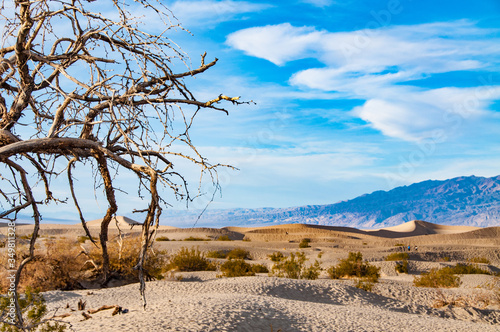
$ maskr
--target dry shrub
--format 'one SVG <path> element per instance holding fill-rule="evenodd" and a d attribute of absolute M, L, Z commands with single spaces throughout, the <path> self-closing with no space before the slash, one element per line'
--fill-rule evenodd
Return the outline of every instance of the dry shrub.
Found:
<path fill-rule="evenodd" d="M 256 273 L 267 273 L 269 272 L 268 267 L 262 264 L 255 264 L 253 265 L 252 266 L 252 271 Z"/>
<path fill-rule="evenodd" d="M 108 242 L 108 251 L 110 267 L 114 277 L 127 280 L 134 282 L 139 280 L 138 275 L 138 270 L 133 269 L 138 262 L 141 246 L 141 236 L 133 236 L 135 237 L 124 238 L 120 241 L 112 241 Z M 156 252 L 152 249 L 148 251 L 144 266 L 144 271 L 146 280 L 160 280 L 164 278 L 162 274 L 166 261 L 166 255 L 164 251 Z M 102 266 L 102 252 L 99 247 L 91 246 L 90 257 L 97 265 Z"/>
<path fill-rule="evenodd" d="M 474 257 L 468 260 L 470 261 L 468 262 L 473 263 L 491 264 L 490 260 L 485 257 Z"/>
<path fill-rule="evenodd" d="M 282 277 L 294 279 L 306 279 L 313 280 L 318 278 L 321 270 L 320 263 L 316 260 L 314 264 L 313 264 L 306 268 L 305 262 L 307 260 L 303 252 L 296 253 L 298 254 L 291 253 L 289 257 L 281 259 L 273 265 L 272 270 L 270 274 L 272 276 Z"/>
<path fill-rule="evenodd" d="M 232 277 L 251 276 L 256 275 L 252 268 L 252 265 L 246 262 L 242 259 L 230 259 L 220 266 L 222 274 L 217 277 L 225 276 L 223 277 Z"/>
<path fill-rule="evenodd" d="M 274 262 L 278 262 L 285 258 L 285 257 L 282 252 L 278 252 L 278 251 L 267 256 Z"/>
<path fill-rule="evenodd" d="M 232 241 L 232 239 L 230 239 L 228 235 L 221 235 L 223 236 L 219 236 L 217 239 L 217 241 Z"/>
<path fill-rule="evenodd" d="M 304 240 L 303 238 L 299 244 L 299 248 L 306 248 L 310 247 L 309 243 L 312 241 L 308 238 L 304 238 Z"/>
<path fill-rule="evenodd" d="M 409 259 L 409 255 L 408 253 L 396 252 L 397 253 L 392 253 L 388 255 L 385 259 L 387 261 L 396 261 L 407 260 Z"/>
<path fill-rule="evenodd" d="M 327 271 L 329 275 L 332 279 L 338 279 L 344 277 L 351 277 L 362 278 L 366 281 L 377 282 L 380 277 L 380 268 L 371 265 L 367 262 L 363 261 L 361 252 L 353 253 L 355 252 L 349 252 L 347 259 L 341 259 L 340 262 L 337 266 L 331 266 Z"/>
<path fill-rule="evenodd" d="M 182 247 L 178 252 L 171 257 L 169 262 L 166 268 L 167 270 L 186 271 L 216 271 L 216 265 L 208 260 L 201 251 L 197 248 L 191 247 L 193 248 L 189 249 Z"/>
<path fill-rule="evenodd" d="M 164 236 L 160 236 L 156 238 L 156 241 L 162 242 L 163 241 L 170 241 L 170 239 L 168 237 Z"/>
<path fill-rule="evenodd" d="M 60 290 L 79 289 L 83 288 L 80 283 L 85 272 L 82 268 L 86 259 L 82 255 L 78 255 L 81 251 L 78 242 L 65 239 L 54 240 L 50 239 L 45 241 L 45 250 L 38 248 L 35 251 L 35 256 L 33 260 L 25 266 L 22 272 L 19 286 L 20 291 L 24 291 L 27 286 L 42 291 L 54 290 L 58 289 Z M 17 248 L 18 252 L 18 260 L 27 255 L 28 249 L 25 245 Z"/>
<path fill-rule="evenodd" d="M 250 260 L 252 259 L 250 255 L 249 251 L 245 250 L 241 248 L 235 248 L 228 253 L 227 258 L 230 259 L 246 259 Z"/>
<path fill-rule="evenodd" d="M 190 237 L 184 239 L 183 241 L 211 241 L 211 239 L 209 238 L 202 238 L 190 236 Z"/>
<path fill-rule="evenodd" d="M 426 273 L 422 273 L 420 277 L 415 277 L 413 282 L 415 286 L 419 287 L 446 288 L 459 287 L 461 283 L 460 277 L 457 276 L 451 272 L 452 270 L 445 268 L 441 269 L 432 269 Z"/>
<path fill-rule="evenodd" d="M 409 271 L 408 266 L 408 262 L 406 259 L 401 262 L 397 262 L 395 268 L 395 270 L 399 273 L 406 273 L 406 275 Z"/>
<path fill-rule="evenodd" d="M 227 258 L 229 252 L 226 250 L 211 250 L 213 251 L 209 251 L 206 253 L 206 257 L 210 258 L 223 259 Z"/>

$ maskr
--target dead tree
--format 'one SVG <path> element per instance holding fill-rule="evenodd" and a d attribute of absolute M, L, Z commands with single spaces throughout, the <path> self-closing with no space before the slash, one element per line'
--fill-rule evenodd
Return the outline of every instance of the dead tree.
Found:
<path fill-rule="evenodd" d="M 1 173 L 0 202 L 3 210 L 0 217 L 14 220 L 20 211 L 29 209 L 33 215 L 34 225 L 29 254 L 20 264 L 16 276 L 16 288 L 23 268 L 33 258 L 40 220 L 38 205 L 64 201 L 65 197 L 54 197 L 51 187 L 52 179 L 62 174 L 67 175 L 70 198 L 87 234 L 91 238 L 73 185 L 74 169 L 85 163 L 94 166 L 95 185 L 102 187 L 108 206 L 101 225 L 99 238 L 103 259 L 102 271 L 104 280 L 110 275 L 107 250 L 108 226 L 118 208 L 113 181 L 119 172 L 130 172 L 137 175 L 140 195 L 147 198 L 147 205 L 141 209 L 146 213 L 142 228 L 142 249 L 137 265 L 141 283 L 141 293 L 144 297 L 144 279 L 143 266 L 154 227 L 158 225 L 162 209 L 167 203 L 161 193 L 171 189 L 176 198 L 192 200 L 183 171 L 176 169 L 174 160 L 182 159 L 198 166 L 202 174 L 216 180 L 216 168 L 225 165 L 211 164 L 200 154 L 190 138 L 189 131 L 197 113 L 206 110 L 228 111 L 219 103 L 239 104 L 238 98 L 232 98 L 221 94 L 210 100 L 199 101 L 186 85 L 186 80 L 204 72 L 216 64 L 217 59 L 207 62 L 204 54 L 198 67 L 191 68 L 188 57 L 167 37 L 172 29 L 183 29 L 173 22 L 173 17 L 160 1 L 151 0 L 119 1 L 105 2 L 115 11 L 105 16 L 96 10 L 97 3 L 90 0 L 25 0 L 21 1 L 2 1 L 0 15 L 4 28 L 0 52 L 0 157 Z M 155 16 L 164 26 L 161 33 L 152 33 L 131 13 L 141 11 Z M 44 197 L 36 197 L 33 193 L 33 174 L 37 175 L 36 182 L 44 187 Z M 179 118 L 183 129 L 178 131 Z"/>

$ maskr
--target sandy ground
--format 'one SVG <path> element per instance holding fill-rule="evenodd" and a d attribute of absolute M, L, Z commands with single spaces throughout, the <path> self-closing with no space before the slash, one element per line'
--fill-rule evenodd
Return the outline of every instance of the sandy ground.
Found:
<path fill-rule="evenodd" d="M 324 270 L 319 280 L 295 280 L 271 277 L 261 274 L 254 277 L 216 278 L 217 272 L 176 273 L 184 278 L 179 282 L 175 277 L 147 283 L 147 308 L 143 310 L 138 283 L 113 288 L 71 291 L 51 291 L 44 294 L 52 314 L 72 314 L 59 320 L 70 323 L 73 331 L 325 331 L 500 331 L 500 285 L 498 277 L 487 275 L 463 275 L 461 287 L 448 289 L 418 288 L 413 286 L 414 277 L 430 269 L 463 262 L 479 257 L 488 259 L 490 263 L 480 265 L 493 272 L 500 272 L 500 227 L 477 228 L 435 225 L 419 221 L 414 221 L 397 227 L 372 231 L 309 225 L 285 225 L 256 228 L 229 227 L 221 229 L 200 228 L 184 229 L 162 226 L 157 234 L 177 241 L 155 242 L 155 248 L 171 254 L 183 247 L 197 247 L 202 251 L 243 248 L 249 251 L 252 257 L 251 263 L 260 263 L 269 267 L 273 264 L 267 256 L 277 250 L 287 255 L 291 252 L 304 252 L 311 263 L 320 256 L 321 265 L 325 270 L 352 251 L 361 251 L 365 259 L 381 268 L 382 277 L 371 293 L 355 288 L 353 280 L 330 280 Z M 410 274 L 398 274 L 394 269 L 396 263 L 383 260 L 388 254 L 402 250 L 399 245 L 411 245 L 410 258 Z M 42 225 L 41 237 L 76 237 L 84 234 L 80 226 Z M 125 309 L 127 313 L 111 316 L 112 310 L 103 310 L 84 320 L 81 311 L 76 310 L 79 299 L 86 302 L 86 310 L 99 308 L 104 305 L 118 305 Z M 140 226 L 129 227 L 130 221 L 123 218 L 117 223 L 125 234 L 140 232 Z M 310 248 L 300 249 L 297 242 L 304 238 L 312 239 Z M 97 235 L 99 221 L 88 223 L 92 233 Z M 18 232 L 29 234 L 30 225 L 18 227 Z M 180 241 L 190 236 L 202 238 L 206 241 Z M 224 234 L 235 241 L 213 241 Z M 435 308 L 439 299 L 452 304 Z M 116 226 L 112 233 L 117 235 Z"/>

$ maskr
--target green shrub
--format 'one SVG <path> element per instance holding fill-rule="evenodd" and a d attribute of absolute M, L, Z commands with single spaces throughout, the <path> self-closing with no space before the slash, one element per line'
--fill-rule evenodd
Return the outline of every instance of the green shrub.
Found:
<path fill-rule="evenodd" d="M 315 263 L 311 265 L 302 272 L 301 278 L 303 279 L 314 280 L 318 279 L 322 269 L 321 270 L 320 262 L 317 260 L 315 260 Z"/>
<path fill-rule="evenodd" d="M 299 244 L 299 248 L 306 248 L 310 247 L 309 242 L 310 244 L 311 240 L 307 238 L 303 238 Z"/>
<path fill-rule="evenodd" d="M 291 253 L 289 257 L 281 259 L 273 265 L 272 270 L 270 274 L 272 276 L 282 277 L 294 279 L 317 279 L 321 270 L 320 263 L 317 261 L 312 265 L 308 267 L 305 266 L 306 258 L 303 252 L 296 253 L 298 254 Z"/>
<path fill-rule="evenodd" d="M 406 259 L 401 262 L 396 263 L 396 265 L 395 270 L 399 273 L 405 273 L 407 274 L 409 270 L 408 269 L 408 262 Z"/>
<path fill-rule="evenodd" d="M 206 258 L 202 252 L 197 248 L 193 248 L 189 249 L 182 247 L 179 252 L 172 256 L 169 263 L 166 267 L 167 270 L 188 271 L 216 271 L 216 266 Z"/>
<path fill-rule="evenodd" d="M 453 274 L 450 269 L 432 269 L 426 273 L 422 273 L 420 277 L 415 277 L 413 282 L 415 286 L 420 287 L 446 288 L 459 287 L 461 283 L 460 277 Z"/>
<path fill-rule="evenodd" d="M 388 255 L 385 259 L 387 261 L 393 261 L 408 260 L 409 258 L 409 254 L 407 253 L 399 252 L 395 252 L 397 253 L 392 253 Z"/>
<path fill-rule="evenodd" d="M 7 323 L 2 323 L 1 331 L 11 332 L 26 331 L 60 332 L 66 331 L 66 326 L 55 321 L 53 326 L 48 319 L 44 319 L 43 317 L 47 312 L 45 300 L 38 290 L 32 291 L 31 287 L 27 286 L 23 296 L 18 295 L 18 302 L 23 318 L 23 324 L 21 325 L 16 316 L 12 321 L 16 325 L 11 325 Z M 4 316 L 10 311 L 9 305 L 11 305 L 10 297 L 4 296 L 0 296 L 0 310 L 2 318 L 7 322 L 7 317 Z"/>
<path fill-rule="evenodd" d="M 246 262 L 242 259 L 230 259 L 220 266 L 220 271 L 221 269 L 222 275 L 220 276 L 229 277 L 253 276 L 256 275 L 250 264 Z"/>
<path fill-rule="evenodd" d="M 206 238 L 200 238 L 191 236 L 189 237 L 184 239 L 184 241 L 209 241 L 212 239 Z"/>
<path fill-rule="evenodd" d="M 228 237 L 230 236 L 224 235 L 223 236 L 219 236 L 217 239 L 217 241 L 231 241 L 233 240 Z"/>
<path fill-rule="evenodd" d="M 489 264 L 491 263 L 490 260 L 484 257 L 474 257 L 468 260 L 470 261 L 468 262 L 475 263 Z"/>
<path fill-rule="evenodd" d="M 160 236 L 156 238 L 156 241 L 162 242 L 163 241 L 170 241 L 170 239 L 168 237 L 164 236 Z"/>
<path fill-rule="evenodd" d="M 224 250 L 212 250 L 214 251 L 209 251 L 206 253 L 206 257 L 211 258 L 223 259 L 227 258 L 228 254 L 228 252 Z"/>
<path fill-rule="evenodd" d="M 285 257 L 282 252 L 278 252 L 278 251 L 267 256 L 274 262 L 278 262 L 285 258 Z"/>
<path fill-rule="evenodd" d="M 361 289 L 365 291 L 370 292 L 373 290 L 374 282 L 369 281 L 365 281 L 361 279 L 359 279 L 355 285 L 356 288 Z"/>
<path fill-rule="evenodd" d="M 268 273 L 269 271 L 267 267 L 265 265 L 261 264 L 255 264 L 253 265 L 252 266 L 252 271 L 256 273 Z"/>
<path fill-rule="evenodd" d="M 227 259 L 249 259 L 250 261 L 251 257 L 249 251 L 245 250 L 241 248 L 236 248 L 232 250 L 227 254 Z"/>
<path fill-rule="evenodd" d="M 353 277 L 362 278 L 369 281 L 377 282 L 380 276 L 380 268 L 374 266 L 362 261 L 362 255 L 360 252 L 354 253 L 355 252 L 350 252 L 347 259 L 342 259 L 337 266 L 331 266 L 327 271 L 331 279 L 338 279 L 344 277 Z"/>

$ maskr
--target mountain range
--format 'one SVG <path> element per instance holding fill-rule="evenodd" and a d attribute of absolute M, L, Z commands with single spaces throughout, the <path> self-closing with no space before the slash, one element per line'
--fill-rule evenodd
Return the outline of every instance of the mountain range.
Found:
<path fill-rule="evenodd" d="M 313 205 L 285 208 L 275 208 L 208 210 L 196 221 L 200 211 L 181 212 L 177 211 L 164 211 L 163 220 L 164 224 L 187 227 L 195 225 L 231 226 L 260 226 L 290 223 L 301 223 L 362 228 L 368 229 L 394 226 L 413 220 L 422 220 L 439 224 L 487 227 L 500 225 L 500 176 L 488 178 L 482 177 L 471 176 L 459 177 L 442 181 L 430 180 L 405 186 L 398 187 L 389 191 L 377 191 L 349 200 L 327 205 Z"/>

